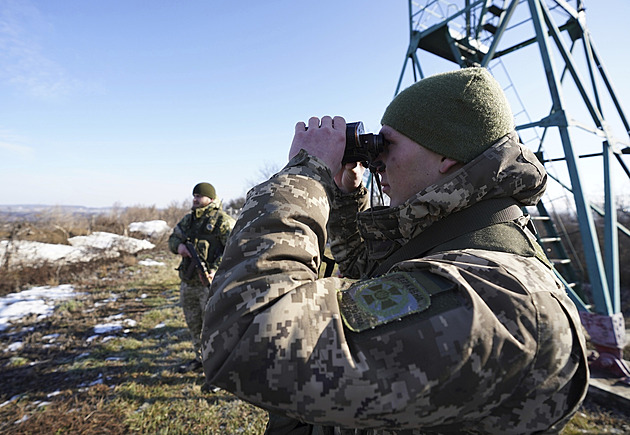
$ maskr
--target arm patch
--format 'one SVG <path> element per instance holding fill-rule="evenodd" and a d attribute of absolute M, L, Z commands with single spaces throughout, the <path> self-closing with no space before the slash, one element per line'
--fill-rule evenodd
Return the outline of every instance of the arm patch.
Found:
<path fill-rule="evenodd" d="M 358 282 L 347 289 L 339 292 L 338 297 L 342 318 L 346 327 L 354 332 L 361 332 L 390 322 L 412 314 L 424 312 L 432 306 L 432 296 L 456 288 L 455 284 L 437 275 L 424 271 L 411 273 L 405 272 L 394 272 L 375 278 Z"/>

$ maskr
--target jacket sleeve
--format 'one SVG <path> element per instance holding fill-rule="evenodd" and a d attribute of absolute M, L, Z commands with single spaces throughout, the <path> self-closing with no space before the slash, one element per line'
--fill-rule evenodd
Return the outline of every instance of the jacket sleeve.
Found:
<path fill-rule="evenodd" d="M 183 217 L 173 230 L 168 240 L 168 246 L 170 251 L 175 254 L 178 254 L 178 248 L 179 244 L 185 242 L 187 238 L 185 233 L 189 227 L 191 216 L 190 213 Z"/>
<path fill-rule="evenodd" d="M 208 266 L 209 271 L 216 271 L 221 263 L 223 257 L 223 253 L 228 240 L 235 223 L 235 220 L 229 215 L 221 210 L 220 217 L 217 223 L 218 227 L 217 241 L 219 245 L 216 249 L 221 250 L 217 254 L 213 256 L 214 260 Z"/>
<path fill-rule="evenodd" d="M 349 278 L 360 278 L 366 273 L 367 265 L 367 253 L 366 246 L 359 232 L 357 224 L 357 213 L 368 208 L 369 203 L 367 190 L 362 184 L 357 191 L 347 194 L 343 193 L 335 186 L 333 203 L 328 225 L 329 233 L 330 249 L 342 275 Z"/>
<path fill-rule="evenodd" d="M 318 279 L 318 271 L 325 244 L 333 182 L 331 174 L 319 160 L 301 151 L 284 169 L 267 181 L 251 190 L 225 250 L 223 260 L 214 280 L 205 314 L 202 338 L 204 372 L 209 382 L 261 407 L 310 423 L 357 427 L 407 428 L 439 422 L 459 412 L 460 408 L 449 403 L 440 413 L 432 405 L 433 394 L 459 370 L 464 377 L 470 378 L 470 365 L 462 363 L 463 355 L 475 364 L 488 358 L 493 345 L 469 335 L 472 316 L 470 305 L 459 305 L 440 314 L 439 318 L 405 319 L 357 332 L 345 328 L 338 296 L 356 284 L 362 286 L 365 282 L 333 277 Z M 453 390 L 443 391 L 444 397 L 452 398 L 455 390 L 466 398 L 477 397 L 476 383 L 463 385 L 458 383 Z M 491 394 L 495 370 L 485 367 L 488 385 L 483 385 L 485 394 Z M 470 349 L 473 339 L 481 349 Z"/>

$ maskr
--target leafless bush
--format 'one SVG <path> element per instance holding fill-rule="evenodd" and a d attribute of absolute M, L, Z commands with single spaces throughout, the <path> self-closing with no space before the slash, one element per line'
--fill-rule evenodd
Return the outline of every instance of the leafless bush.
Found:
<path fill-rule="evenodd" d="M 180 203 L 174 201 L 169 204 L 165 209 L 160 210 L 160 216 L 159 218 L 167 222 L 169 226 L 174 227 L 191 208 L 192 204 L 190 200 L 185 200 Z"/>
<path fill-rule="evenodd" d="M 62 244 L 67 244 L 70 237 L 87 234 L 89 230 L 88 219 L 84 216 L 80 216 L 74 215 L 57 207 L 53 207 L 42 212 L 35 213 L 27 218 L 17 219 L 6 219 L 0 223 L 0 238 L 5 240 L 9 239 L 33 241 L 37 241 L 45 243 Z"/>
<path fill-rule="evenodd" d="M 580 226 L 577 217 L 574 212 L 562 211 L 553 215 L 554 222 L 563 226 L 569 241 L 564 241 L 569 249 L 572 263 L 576 265 L 577 271 L 582 277 L 584 281 L 588 282 L 588 275 Z M 622 311 L 627 315 L 630 311 L 630 268 L 624 266 L 630 263 L 630 236 L 621 231 L 617 231 L 618 240 L 619 272 L 619 277 L 621 292 Z M 617 219 L 619 224 L 626 228 L 630 228 L 629 204 L 620 201 L 618 206 Z M 605 222 L 602 216 L 595 214 L 594 219 L 600 250 L 604 253 L 604 228 Z"/>
<path fill-rule="evenodd" d="M 233 199 L 228 202 L 227 201 L 226 208 L 229 209 L 240 209 L 244 206 L 246 198 L 244 197 L 238 197 L 240 198 Z"/>
<path fill-rule="evenodd" d="M 89 226 L 89 232 L 103 231 L 121 235 L 128 235 L 128 228 L 130 223 L 137 222 L 142 222 L 156 220 L 164 220 L 169 226 L 174 227 L 179 221 L 190 209 L 191 205 L 190 201 L 184 201 L 181 203 L 173 202 L 163 209 L 160 209 L 154 206 L 142 206 L 138 205 L 124 208 L 118 205 L 114 205 L 109 212 L 91 216 Z"/>

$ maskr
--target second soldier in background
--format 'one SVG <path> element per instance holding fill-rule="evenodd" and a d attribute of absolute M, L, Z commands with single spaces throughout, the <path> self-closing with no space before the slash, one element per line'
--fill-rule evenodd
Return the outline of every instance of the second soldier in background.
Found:
<path fill-rule="evenodd" d="M 234 225 L 234 219 L 222 210 L 221 204 L 217 199 L 216 191 L 210 183 L 202 182 L 196 185 L 193 190 L 193 199 L 191 211 L 183 217 L 174 229 L 168 240 L 169 250 L 174 253 L 181 255 L 182 259 L 178 268 L 181 281 L 180 290 L 180 301 L 188 328 L 190 332 L 195 355 L 194 359 L 188 363 L 181 366 L 180 371 L 184 372 L 201 370 L 201 349 L 200 338 L 202 326 L 204 309 L 209 296 L 209 288 L 215 273 L 219 266 L 227 240 Z"/>

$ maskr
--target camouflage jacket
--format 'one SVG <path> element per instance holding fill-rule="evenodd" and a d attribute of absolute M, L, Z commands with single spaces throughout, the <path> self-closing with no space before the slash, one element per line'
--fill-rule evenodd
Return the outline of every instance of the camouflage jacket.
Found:
<path fill-rule="evenodd" d="M 546 174 L 534 156 L 510 136 L 437 186 L 431 186 L 400 207 L 363 213 L 352 219 L 348 210 L 363 207 L 365 192 L 343 198 L 335 189 L 330 171 L 317 159 L 302 151 L 278 174 L 250 191 L 212 287 L 213 293 L 207 306 L 202 337 L 204 368 L 208 381 L 272 412 L 343 433 L 467 433 L 541 433 L 559 431 L 585 396 L 588 375 L 578 314 L 549 266 L 540 258 L 526 233 L 524 217 L 506 225 L 522 237 L 516 253 L 486 249 L 479 240 L 475 248 L 442 251 L 396 264 L 386 275 L 366 279 L 371 262 L 377 261 L 379 246 L 392 251 L 392 239 L 399 246 L 453 212 L 492 197 L 512 197 L 522 204 L 535 203 L 543 193 Z M 362 279 L 317 276 L 325 245 L 329 218 L 331 238 L 346 277 L 354 274 Z M 348 249 L 342 250 L 342 239 L 347 237 Z"/>
<path fill-rule="evenodd" d="M 220 203 L 215 201 L 205 207 L 192 210 L 181 219 L 174 229 L 168 240 L 168 245 L 171 252 L 177 254 L 179 244 L 189 241 L 193 243 L 201 259 L 205 262 L 209 272 L 216 271 L 221 261 L 224 249 L 231 231 L 234 226 L 235 220 L 221 209 Z M 184 257 L 178 267 L 180 279 L 190 283 L 200 283 L 197 273 L 186 275 L 190 268 L 191 258 Z"/>

